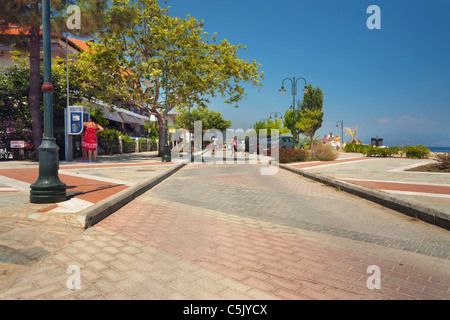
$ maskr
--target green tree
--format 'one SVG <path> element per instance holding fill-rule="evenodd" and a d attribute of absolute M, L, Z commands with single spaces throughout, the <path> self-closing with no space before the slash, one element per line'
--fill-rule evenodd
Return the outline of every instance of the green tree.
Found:
<path fill-rule="evenodd" d="M 0 123 L 8 123 L 8 127 L 13 128 L 15 134 L 7 137 L 8 139 L 19 140 L 26 140 L 31 149 L 35 148 L 32 132 L 29 128 L 32 128 L 33 119 L 31 115 L 28 96 L 30 89 L 30 84 L 29 80 L 30 68 L 26 60 L 29 55 L 16 51 L 12 53 L 15 63 L 9 67 L 0 69 Z M 64 108 L 66 108 L 66 98 L 67 94 L 66 87 L 66 75 L 64 66 L 57 63 L 52 67 L 52 82 L 54 87 L 53 98 L 53 114 L 54 118 L 55 134 L 58 134 L 64 130 Z M 79 94 L 79 89 L 75 84 L 71 86 L 72 100 L 75 103 L 81 101 Z M 38 85 L 42 86 L 43 82 L 43 67 L 41 64 Z M 21 137 L 16 134 L 20 132 L 31 132 L 25 137 Z M 43 111 L 42 97 L 40 97 L 40 111 Z M 4 128 L 0 128 L 0 132 L 5 132 Z"/>
<path fill-rule="evenodd" d="M 29 106 L 32 119 L 33 136 L 34 144 L 37 148 L 41 143 L 43 134 L 43 117 L 40 108 L 41 87 L 39 82 L 40 74 L 40 27 L 42 23 L 41 0 L 0 0 L 0 35 L 2 39 L 8 38 L 8 42 L 14 44 L 19 50 L 28 50 L 29 54 L 29 63 L 30 67 L 29 80 L 30 85 L 28 97 L 29 101 Z M 82 14 L 83 23 L 82 28 L 77 31 L 72 30 L 71 34 L 87 35 L 97 30 L 102 19 L 100 14 L 107 4 L 107 0 L 50 0 L 52 14 L 55 18 L 52 24 L 52 34 L 59 33 L 67 30 L 65 21 L 66 13 L 63 9 L 67 8 L 70 5 L 75 4 L 82 9 Z M 11 36 L 5 35 L 4 31 L 12 25 L 19 28 L 22 33 L 20 36 Z"/>
<path fill-rule="evenodd" d="M 0 71 L 0 121 L 15 121 L 19 119 L 31 127 L 31 117 L 28 105 L 29 83 L 29 69 L 24 60 L 23 60 L 7 68 L 2 68 Z"/>
<path fill-rule="evenodd" d="M 273 119 L 270 117 L 266 119 L 264 120 L 266 121 L 259 121 L 254 124 L 253 127 L 255 130 L 257 135 L 259 135 L 259 130 L 264 129 L 268 130 L 267 131 L 267 135 L 270 136 L 272 131 L 270 130 L 275 129 L 279 130 L 279 134 L 285 134 L 289 133 L 289 129 L 287 129 L 284 125 L 283 119 L 279 119 L 277 118 Z"/>
<path fill-rule="evenodd" d="M 302 111 L 300 115 L 299 120 L 296 124 L 296 128 L 305 135 L 308 139 L 310 143 L 310 147 L 311 149 L 314 141 L 314 136 L 318 123 L 322 120 L 323 116 L 323 111 L 320 109 L 313 110 L 307 109 Z"/>
<path fill-rule="evenodd" d="M 176 107 L 182 108 L 195 104 L 203 108 L 212 99 L 219 96 L 226 98 L 225 103 L 235 104 L 245 96 L 244 88 L 239 83 L 248 82 L 256 86 L 261 86 L 260 80 L 263 76 L 256 61 L 250 62 L 238 58 L 237 50 L 245 47 L 232 45 L 226 40 L 216 41 L 215 35 L 209 36 L 202 28 L 204 23 L 188 16 L 184 19 L 169 16 L 168 9 L 162 9 L 156 0 L 137 0 L 132 2 L 125 0 L 113 0 L 107 14 L 107 27 L 91 46 L 91 50 L 81 55 L 77 65 L 85 92 L 91 95 L 95 94 L 104 101 L 117 106 L 127 103 L 146 109 L 158 119 L 159 127 L 160 156 L 162 154 L 165 138 L 164 134 L 165 122 L 164 115 L 166 104 L 169 112 Z M 149 80 L 144 89 L 141 80 L 147 76 Z"/>
<path fill-rule="evenodd" d="M 300 110 L 300 119 L 305 118 L 311 117 L 310 119 L 302 120 L 305 124 L 309 122 L 313 123 L 312 127 L 310 127 L 303 125 L 300 126 L 301 133 L 306 133 L 306 135 L 312 137 L 315 133 L 321 126 L 323 122 L 323 114 L 322 110 L 323 106 L 323 93 L 320 87 L 315 88 L 310 84 L 308 84 L 308 91 L 304 95 Z M 320 112 L 315 112 L 319 110 Z M 301 131 L 306 130 L 308 131 Z"/>
<path fill-rule="evenodd" d="M 297 140 L 299 136 L 300 132 L 297 126 L 296 125 L 300 118 L 300 113 L 302 112 L 298 109 L 291 110 L 293 109 L 291 108 L 290 108 L 285 112 L 284 117 L 283 128 L 289 132 L 291 132 L 295 140 L 296 139 Z"/>
<path fill-rule="evenodd" d="M 210 110 L 207 108 L 196 108 L 190 111 L 187 109 L 182 109 L 180 110 L 176 119 L 176 128 L 184 128 L 188 129 L 191 123 L 191 130 L 193 130 L 195 121 L 202 121 L 202 131 L 204 132 L 210 129 L 216 129 L 222 132 L 229 128 L 231 125 L 231 121 L 224 119 L 222 114 L 217 111 Z"/>

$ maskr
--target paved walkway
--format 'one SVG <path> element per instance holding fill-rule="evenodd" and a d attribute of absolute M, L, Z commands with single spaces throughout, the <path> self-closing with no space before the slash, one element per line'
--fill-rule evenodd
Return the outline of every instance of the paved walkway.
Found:
<path fill-rule="evenodd" d="M 54 217 L 63 215 L 61 204 L 42 205 L 28 204 L 27 197 L 19 172 L 27 173 L 28 163 L 14 163 L 14 168 L 5 168 L 0 174 L 0 205 L 0 299 L 311 299 L 450 299 L 450 240 L 448 231 L 279 168 L 277 175 L 260 175 L 261 165 L 201 165 L 189 164 L 165 180 L 87 230 L 74 226 L 75 219 L 66 219 L 66 225 Z M 136 154 L 136 158 L 102 160 L 100 164 L 61 165 L 60 176 L 86 179 L 91 191 L 74 184 L 72 198 L 87 202 L 84 213 L 113 197 L 104 190 L 123 193 L 153 176 L 170 171 L 177 163 L 161 164 L 160 159 Z M 316 163 L 309 170 L 332 170 L 328 174 L 355 181 L 368 180 L 385 180 L 374 171 L 385 174 L 387 183 L 399 181 L 392 171 L 404 167 L 404 163 L 388 164 L 382 159 L 355 159 L 323 164 Z M 405 183 L 450 185 L 446 177 L 414 179 L 408 172 Z M 373 163 L 373 175 L 364 172 L 359 165 Z M 438 202 L 440 208 L 448 209 L 448 203 Z M 77 269 L 80 276 L 80 287 L 76 287 Z M 376 284 L 379 269 L 379 289 L 373 288 Z M 420 191 L 432 199 L 433 193 Z"/>
<path fill-rule="evenodd" d="M 437 173 L 410 171 L 408 169 L 432 162 L 432 159 L 387 158 L 364 157 L 360 154 L 342 154 L 340 158 L 332 163 L 322 162 L 291 164 L 291 166 L 305 171 L 330 177 L 334 179 L 382 191 L 405 201 L 419 203 L 423 205 L 443 212 L 450 215 L 450 175 L 447 173 Z"/>
<path fill-rule="evenodd" d="M 59 203 L 39 204 L 29 203 L 30 185 L 37 180 L 39 163 L 35 162 L 23 161 L 0 161 L 0 285 L 17 274 L 24 271 L 50 253 L 58 250 L 68 243 L 72 236 L 83 232 L 89 215 L 103 207 L 112 207 L 128 194 L 144 185 L 152 183 L 157 178 L 173 171 L 178 164 L 172 163 L 162 163 L 154 152 L 135 154 L 128 154 L 121 156 L 101 156 L 98 163 L 70 162 L 60 162 L 59 178 L 67 185 L 67 200 Z"/>

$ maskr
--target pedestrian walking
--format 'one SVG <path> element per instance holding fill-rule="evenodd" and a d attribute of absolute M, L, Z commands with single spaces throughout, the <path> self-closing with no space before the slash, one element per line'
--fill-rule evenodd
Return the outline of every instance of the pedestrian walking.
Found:
<path fill-rule="evenodd" d="M 217 148 L 218 146 L 218 139 L 214 136 L 212 136 L 212 156 L 214 156 Z"/>
<path fill-rule="evenodd" d="M 232 144 L 231 142 L 232 148 L 233 156 L 236 157 L 237 147 L 237 136 L 234 136 L 232 139 Z"/>
<path fill-rule="evenodd" d="M 83 148 L 87 149 L 88 153 L 88 158 L 87 162 L 91 162 L 92 154 L 93 152 L 94 156 L 94 162 L 98 161 L 97 160 L 97 133 L 102 131 L 104 130 L 101 126 L 96 123 L 96 120 L 94 116 L 90 116 L 89 121 L 89 122 L 83 124 L 85 128 L 85 136 L 83 140 L 82 147 Z"/>

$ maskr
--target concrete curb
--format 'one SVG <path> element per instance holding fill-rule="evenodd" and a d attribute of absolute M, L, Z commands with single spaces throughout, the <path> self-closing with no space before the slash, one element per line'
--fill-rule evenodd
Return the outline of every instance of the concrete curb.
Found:
<path fill-rule="evenodd" d="M 176 172 L 188 163 L 186 162 L 180 162 L 168 171 L 147 180 L 122 191 L 115 195 L 103 200 L 88 208 L 80 212 L 81 215 L 85 214 L 85 230 L 99 222 L 125 205 L 134 199 L 155 186 Z"/>
<path fill-rule="evenodd" d="M 305 171 L 285 164 L 279 164 L 279 167 L 305 177 L 331 186 L 340 188 L 341 190 L 365 199 L 410 216 L 445 229 L 450 231 L 450 215 L 435 209 L 427 207 L 418 202 L 402 200 L 380 191 L 337 180 L 329 177 Z"/>

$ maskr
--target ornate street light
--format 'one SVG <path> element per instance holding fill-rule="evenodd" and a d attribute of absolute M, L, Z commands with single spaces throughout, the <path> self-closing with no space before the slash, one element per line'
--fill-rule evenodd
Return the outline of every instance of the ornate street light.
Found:
<path fill-rule="evenodd" d="M 162 162 L 170 162 L 171 158 L 169 154 L 168 129 L 168 91 L 167 87 L 168 81 L 168 61 L 164 61 L 164 63 L 157 61 L 150 63 L 147 68 L 147 74 L 146 79 L 142 81 L 142 85 L 147 88 L 151 86 L 152 82 L 149 76 L 149 69 L 152 64 L 158 64 L 161 68 L 163 72 L 162 77 L 162 85 L 165 92 L 166 99 L 165 100 L 165 121 L 164 136 L 165 138 L 163 155 Z"/>
<path fill-rule="evenodd" d="M 286 91 L 284 88 L 284 82 L 287 80 L 291 81 L 292 87 L 291 89 L 293 98 L 292 104 L 293 114 L 293 135 L 295 130 L 294 125 L 295 125 L 294 120 L 295 104 L 296 100 L 295 97 L 297 93 L 297 84 L 298 80 L 302 79 L 305 83 L 305 85 L 303 89 L 304 94 L 306 94 L 308 91 L 307 86 L 307 82 L 305 78 L 301 77 L 297 78 L 297 80 L 294 76 L 291 80 L 291 78 L 286 78 L 282 81 L 282 85 L 280 90 L 279 90 L 283 95 Z"/>
<path fill-rule="evenodd" d="M 39 147 L 39 176 L 36 182 L 30 186 L 30 203 L 53 203 L 66 200 L 66 184 L 60 181 L 58 174 L 59 165 L 58 150 L 59 148 L 56 143 L 56 139 L 53 136 L 53 93 L 54 89 L 51 79 L 51 41 L 50 18 L 50 0 L 42 0 L 43 43 L 44 59 L 44 82 L 41 89 L 43 93 L 44 103 L 44 133 L 41 145 Z"/>
<path fill-rule="evenodd" d="M 271 119 L 272 118 L 272 114 L 275 114 L 275 118 L 276 120 L 279 113 L 280 115 L 280 119 L 284 118 L 282 117 L 282 113 L 280 112 L 274 112 L 270 113 L 270 114 L 269 118 Z"/>

